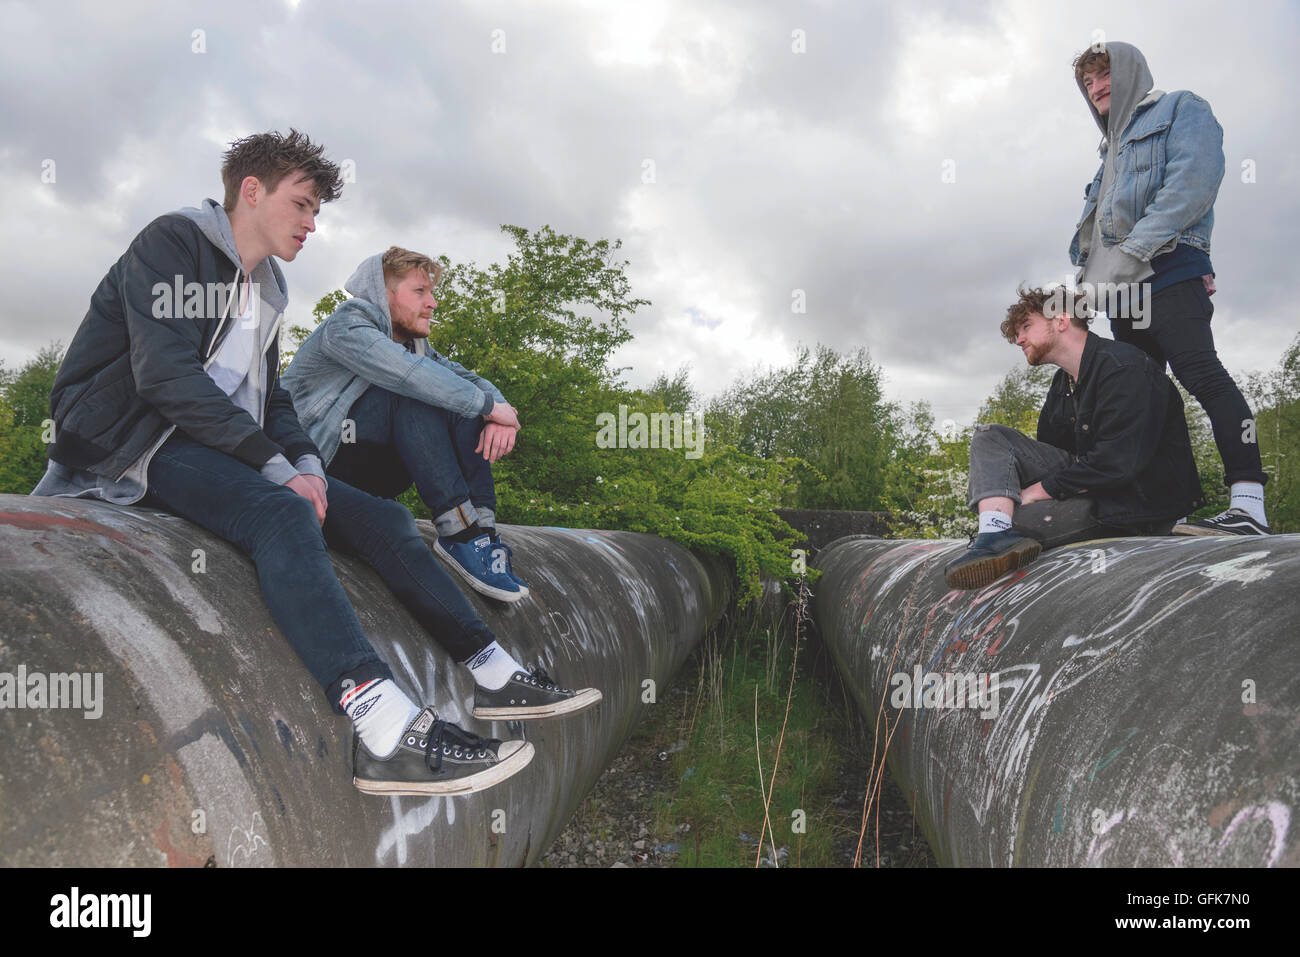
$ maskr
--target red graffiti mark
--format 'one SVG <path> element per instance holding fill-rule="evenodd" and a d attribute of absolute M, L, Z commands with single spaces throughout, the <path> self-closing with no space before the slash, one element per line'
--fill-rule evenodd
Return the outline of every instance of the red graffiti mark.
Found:
<path fill-rule="evenodd" d="M 116 530 L 85 519 L 39 513 L 15 512 L 0 512 L 0 523 L 11 525 L 15 527 L 31 530 L 40 530 L 55 527 L 65 527 L 71 529 L 109 537 L 124 544 L 131 544 L 127 536 Z"/>

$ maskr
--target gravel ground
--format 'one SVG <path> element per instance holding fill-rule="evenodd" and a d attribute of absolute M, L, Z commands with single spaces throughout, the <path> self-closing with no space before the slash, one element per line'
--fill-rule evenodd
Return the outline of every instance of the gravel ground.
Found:
<path fill-rule="evenodd" d="M 676 740 L 681 706 L 696 682 L 694 666 L 686 665 L 661 701 L 666 707 L 655 708 L 636 730 L 620 755 L 604 773 L 541 863 L 548 867 L 672 867 L 680 850 L 693 846 L 691 835 L 683 831 L 673 835 L 654 835 L 654 799 L 657 794 L 671 795 L 678 785 L 668 755 L 679 746 Z M 880 865 L 884 867 L 933 867 L 936 862 L 904 798 L 886 774 L 880 802 Z M 851 867 L 856 850 L 870 765 L 867 746 L 847 757 L 840 769 L 843 790 L 831 804 L 843 817 L 838 823 L 845 836 L 838 848 L 843 867 Z M 875 813 L 863 847 L 863 866 L 874 866 Z M 860 730 L 861 721 L 854 721 L 850 726 Z M 835 679 L 819 673 L 819 680 Z"/>

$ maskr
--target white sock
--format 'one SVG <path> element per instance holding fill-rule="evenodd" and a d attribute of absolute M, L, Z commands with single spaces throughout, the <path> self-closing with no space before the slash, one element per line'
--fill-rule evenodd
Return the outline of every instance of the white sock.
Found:
<path fill-rule="evenodd" d="M 996 510 L 987 510 L 979 513 L 979 519 L 978 534 L 1005 531 L 1012 528 L 1012 520 L 1010 515 Z"/>
<path fill-rule="evenodd" d="M 1267 525 L 1265 509 L 1263 485 L 1261 483 L 1241 481 L 1232 484 L 1230 490 L 1230 508 L 1239 508 L 1246 512 L 1260 524 Z"/>
<path fill-rule="evenodd" d="M 476 684 L 489 690 L 498 690 L 506 685 L 516 671 L 528 670 L 517 661 L 497 642 L 493 641 L 470 659 L 464 663 L 474 678 Z"/>
<path fill-rule="evenodd" d="M 377 757 L 387 757 L 397 748 L 402 735 L 421 711 L 391 679 L 373 679 L 344 693 L 340 703 L 353 722 L 356 732 L 368 750 Z"/>

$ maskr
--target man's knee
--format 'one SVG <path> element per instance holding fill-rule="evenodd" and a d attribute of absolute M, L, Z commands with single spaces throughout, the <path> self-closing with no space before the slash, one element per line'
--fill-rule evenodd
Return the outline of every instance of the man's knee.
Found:
<path fill-rule="evenodd" d="M 409 509 L 394 499 L 384 498 L 375 498 L 369 505 L 370 516 L 373 524 L 384 532 L 386 536 L 395 539 L 417 539 L 421 537 L 413 516 Z"/>
<path fill-rule="evenodd" d="M 975 425 L 972 435 L 972 448 L 977 444 L 984 445 L 990 444 L 1005 447 L 1013 436 L 1018 434 L 1016 429 L 997 423 L 980 423 Z"/>

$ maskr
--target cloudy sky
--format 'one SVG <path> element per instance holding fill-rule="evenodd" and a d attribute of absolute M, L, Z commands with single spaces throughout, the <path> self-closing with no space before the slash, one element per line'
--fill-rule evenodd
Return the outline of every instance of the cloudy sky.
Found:
<path fill-rule="evenodd" d="M 1067 245 L 1096 165 L 1098 135 L 1068 65 L 1096 36 L 1135 43 L 1146 55 L 1159 89 L 1191 89 L 1207 99 L 1224 128 L 1227 172 L 1217 203 L 1212 255 L 1218 275 L 1214 329 L 1222 358 L 1233 372 L 1269 369 L 1300 328 L 1294 289 L 1300 215 L 1299 5 L 1294 2 L 847 2 L 517 0 L 513 2 L 225 2 L 217 3 L 0 3 L 6 50 L 0 65 L 0 267 L 7 293 L 0 315 L 0 359 L 12 369 L 54 339 L 70 342 L 99 278 L 155 215 L 220 195 L 219 160 L 228 141 L 251 132 L 298 127 L 356 166 L 355 181 L 323 211 L 302 255 L 288 266 L 290 321 L 305 322 L 317 297 L 340 284 L 363 257 L 395 244 L 482 263 L 505 257 L 501 223 L 623 241 L 635 294 L 654 301 L 631 322 L 636 338 L 619 356 L 634 386 L 688 363 L 706 396 L 759 365 L 788 363 L 798 343 L 869 348 L 897 401 L 929 400 L 938 418 L 965 422 L 1020 354 L 1000 340 L 996 328 L 1019 280 L 1061 281 L 1068 273 Z M 791 311 L 798 289 L 807 312 Z"/>

